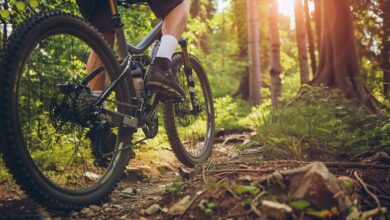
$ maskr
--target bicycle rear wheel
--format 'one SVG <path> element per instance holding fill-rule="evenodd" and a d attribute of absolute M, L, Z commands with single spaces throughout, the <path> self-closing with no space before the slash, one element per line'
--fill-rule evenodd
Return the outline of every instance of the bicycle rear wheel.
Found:
<path fill-rule="evenodd" d="M 0 66 L 1 81 L 0 86 L 0 132 L 1 146 L 5 163 L 21 188 L 35 200 L 51 208 L 72 209 L 79 209 L 87 205 L 104 201 L 110 194 L 119 181 L 125 167 L 128 163 L 130 150 L 120 150 L 129 145 L 132 131 L 126 128 L 105 128 L 103 134 L 107 136 L 106 140 L 92 138 L 94 130 L 88 124 L 88 109 L 95 100 L 89 85 L 82 89 L 74 89 L 91 73 L 86 69 L 101 70 L 97 77 L 102 77 L 101 82 L 106 81 L 106 85 L 117 77 L 121 69 L 110 47 L 93 27 L 75 16 L 63 13 L 53 13 L 35 17 L 28 20 L 11 36 L 3 55 Z M 104 108 L 125 114 L 130 113 L 128 108 L 118 103 L 130 103 L 132 95 L 126 82 L 122 82 L 116 89 L 106 102 Z M 105 157 L 106 165 L 96 163 L 100 156 Z M 92 50 L 102 63 L 90 56 Z M 93 63 L 93 67 L 87 67 L 88 60 Z M 95 153 L 104 151 L 107 155 Z"/>
<path fill-rule="evenodd" d="M 195 88 L 191 88 L 188 84 L 188 76 L 185 72 L 184 67 L 184 61 L 182 53 L 175 53 L 172 59 L 173 67 L 177 75 L 179 82 L 186 94 L 183 102 L 176 104 L 165 103 L 164 107 L 165 121 L 165 126 L 170 143 L 175 154 L 181 163 L 189 167 L 192 167 L 208 159 L 212 151 L 214 140 L 215 117 L 213 101 L 210 87 L 206 73 L 198 60 L 190 54 L 189 58 L 192 69 L 192 77 L 195 83 Z M 191 97 L 190 90 L 194 90 L 195 97 Z M 196 100 L 197 106 L 194 106 L 193 100 Z"/>

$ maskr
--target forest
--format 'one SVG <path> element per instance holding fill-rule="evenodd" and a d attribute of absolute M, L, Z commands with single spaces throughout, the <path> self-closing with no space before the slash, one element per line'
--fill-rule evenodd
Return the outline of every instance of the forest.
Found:
<path fill-rule="evenodd" d="M 187 39 L 189 53 L 197 57 L 207 76 L 210 85 L 215 115 L 215 129 L 213 151 L 209 159 L 193 168 L 185 167 L 172 151 L 166 113 L 168 109 L 158 105 L 158 132 L 153 139 L 143 140 L 145 130 L 132 133 L 133 149 L 136 156 L 127 163 L 120 182 L 106 200 L 84 205 L 71 211 L 65 206 L 60 210 L 52 210 L 35 199 L 20 183 L 17 172 L 25 172 L 25 169 L 9 168 L 5 150 L 10 143 L 0 140 L 0 209 L 0 219 L 352 219 L 390 219 L 390 56 L 390 0 L 191 0 L 188 23 L 183 38 Z M 78 163 L 92 167 L 96 166 L 90 147 L 75 147 L 75 138 L 67 134 L 65 129 L 81 129 L 68 125 L 60 133 L 49 109 L 53 104 L 53 97 L 60 96 L 54 90 L 66 77 L 80 81 L 90 55 L 90 47 L 79 39 L 67 39 L 59 37 L 36 45 L 31 50 L 31 60 L 25 61 L 28 74 L 20 73 L 19 102 L 21 127 L 33 161 L 52 182 L 58 181 L 62 186 L 86 184 L 105 172 L 99 168 L 77 170 Z M 60 11 L 81 17 L 75 0 L 0 0 L 0 21 L 1 55 L 0 86 L 6 87 L 5 79 L 11 78 L 6 61 L 13 60 L 6 54 L 18 57 L 18 53 L 8 53 L 18 42 L 18 38 L 30 41 L 15 33 L 32 31 L 26 26 L 34 24 L 34 17 L 55 11 Z M 119 8 L 127 41 L 135 45 L 142 40 L 159 21 L 145 2 Z M 177 132 L 179 136 L 185 135 L 184 145 L 194 142 L 205 143 L 202 137 L 210 131 L 201 129 L 208 126 L 207 116 L 193 121 Z M 0 139 L 6 138 L 6 119 L 0 119 Z M 116 109 L 115 100 L 120 100 L 118 92 L 106 104 L 108 109 Z M 11 90 L 0 88 L 0 103 L 9 98 L 1 94 Z M 76 169 L 63 174 L 72 159 Z M 114 135 L 120 140 L 121 128 L 114 128 Z M 113 54 L 118 57 L 121 52 L 115 49 Z M 49 61 L 54 55 L 56 64 Z M 87 180 L 82 180 L 88 172 Z"/>

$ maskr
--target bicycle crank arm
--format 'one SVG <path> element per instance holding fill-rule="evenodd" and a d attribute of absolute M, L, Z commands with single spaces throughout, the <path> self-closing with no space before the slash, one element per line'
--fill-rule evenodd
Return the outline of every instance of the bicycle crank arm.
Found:
<path fill-rule="evenodd" d="M 111 126 L 109 127 L 121 127 L 138 128 L 139 126 L 139 122 L 137 118 L 123 114 L 116 112 L 111 111 L 106 109 L 103 109 L 101 114 L 99 115 L 99 119 L 103 122 L 107 123 Z"/>

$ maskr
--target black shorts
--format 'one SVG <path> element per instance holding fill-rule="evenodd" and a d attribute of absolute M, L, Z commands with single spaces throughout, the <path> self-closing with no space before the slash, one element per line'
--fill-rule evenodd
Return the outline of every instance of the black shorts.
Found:
<path fill-rule="evenodd" d="M 108 32 L 113 30 L 112 23 L 110 8 L 108 0 L 76 0 L 79 7 L 81 13 L 83 17 L 97 28 L 101 32 Z M 184 0 L 147 0 L 148 4 L 154 13 L 158 18 L 163 18 L 173 9 Z"/>

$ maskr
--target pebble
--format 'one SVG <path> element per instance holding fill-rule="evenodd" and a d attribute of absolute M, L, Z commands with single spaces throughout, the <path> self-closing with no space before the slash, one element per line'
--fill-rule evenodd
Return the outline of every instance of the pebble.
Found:
<path fill-rule="evenodd" d="M 83 208 L 80 212 L 80 214 L 88 216 L 94 213 L 93 212 L 90 208 Z"/>
<path fill-rule="evenodd" d="M 160 209 L 161 211 L 161 207 L 157 204 L 154 204 L 152 205 L 148 208 L 145 210 L 145 214 L 148 215 L 152 215 L 156 214 Z"/>
<path fill-rule="evenodd" d="M 127 188 L 121 192 L 124 194 L 131 195 L 135 194 L 135 190 L 131 188 Z"/>
<path fill-rule="evenodd" d="M 123 209 L 123 206 L 116 204 L 112 206 L 113 208 L 118 209 Z"/>
<path fill-rule="evenodd" d="M 95 212 L 96 212 L 100 211 L 100 207 L 96 205 L 90 205 L 89 208 Z"/>
<path fill-rule="evenodd" d="M 88 180 L 93 181 L 97 181 L 100 177 L 101 176 L 92 172 L 85 172 L 83 176 Z"/>
<path fill-rule="evenodd" d="M 103 209 L 105 213 L 106 212 L 107 213 L 112 211 L 112 209 L 108 207 L 107 207 Z"/>

